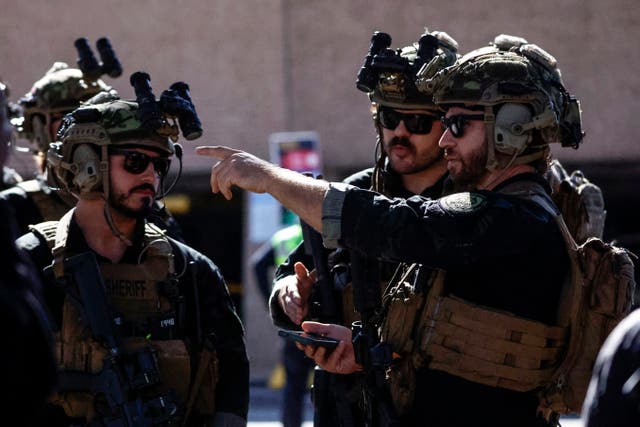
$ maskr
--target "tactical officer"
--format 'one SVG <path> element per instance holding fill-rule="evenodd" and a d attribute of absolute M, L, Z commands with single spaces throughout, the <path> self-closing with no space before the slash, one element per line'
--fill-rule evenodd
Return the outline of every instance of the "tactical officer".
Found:
<path fill-rule="evenodd" d="M 442 194 L 446 168 L 443 152 L 437 145 L 443 130 L 440 120 L 442 112 L 433 102 L 430 94 L 426 95 L 418 91 L 415 85 L 417 75 L 423 66 L 429 67 L 432 74 L 447 65 L 452 65 L 456 58 L 457 42 L 444 32 L 426 31 L 416 43 L 398 50 L 390 49 L 391 39 L 388 34 L 377 32 L 372 35 L 370 51 L 358 76 L 357 87 L 368 95 L 377 136 L 375 166 L 359 172 L 345 179 L 346 183 L 365 189 L 372 189 L 388 196 L 408 198 L 416 194 L 437 199 Z M 275 325 L 286 329 L 299 328 L 302 320 L 309 317 L 309 300 L 314 279 L 308 275 L 314 263 L 301 244 L 278 269 L 276 273 L 270 307 L 270 314 Z M 351 286 L 347 286 L 340 290 L 343 297 L 335 303 L 341 308 L 342 315 L 340 321 L 348 327 L 356 319 Z M 332 266 L 349 264 L 349 251 L 339 250 L 330 255 Z M 386 262 L 383 266 L 381 281 L 383 287 L 396 269 L 398 264 Z M 291 354 L 287 357 L 295 361 L 301 358 L 292 342 L 287 342 L 285 349 Z M 352 379 L 344 395 L 357 395 L 358 382 Z M 358 417 L 353 414 L 338 414 L 339 418 L 345 416 Z M 299 388 L 304 387 L 304 378 L 300 378 Z M 321 393 L 320 388 L 316 385 L 314 393 Z M 345 398 L 337 395 L 334 400 Z"/>
<path fill-rule="evenodd" d="M 54 142 L 63 117 L 100 92 L 106 91 L 116 95 L 115 91 L 102 80 L 93 76 L 87 76 L 82 70 L 69 67 L 66 63 L 56 62 L 41 79 L 35 82 L 31 90 L 18 101 L 23 116 L 15 120 L 18 135 L 29 142 L 31 151 L 34 155 L 37 169 L 35 178 L 18 184 L 0 193 L 0 199 L 6 199 L 15 212 L 21 234 L 26 233 L 29 225 L 51 220 L 57 220 L 75 204 L 76 200 L 72 195 L 62 191 L 54 191 L 47 183 L 46 155 L 50 143 Z M 183 241 L 182 231 L 176 221 L 164 207 L 156 202 L 149 220 L 162 228 L 167 230 L 171 236 Z"/>
<path fill-rule="evenodd" d="M 418 91 L 415 85 L 418 73 L 425 64 L 431 66 L 431 74 L 455 62 L 458 43 L 444 32 L 434 31 L 422 35 L 419 42 L 397 51 L 390 49 L 391 37 L 384 33 L 374 33 L 369 54 L 358 77 L 358 88 L 368 94 L 373 114 L 373 121 L 377 134 L 375 167 L 366 169 L 346 178 L 343 182 L 365 189 L 371 189 L 391 197 L 408 198 L 417 194 L 435 199 L 442 194 L 446 168 L 442 150 L 437 144 L 443 131 L 440 121 L 441 111 L 433 102 L 430 94 L 426 95 Z M 276 326 L 289 327 L 300 324 L 308 312 L 308 300 L 300 295 L 308 296 L 313 281 L 308 278 L 307 269 L 295 265 L 296 261 L 302 261 L 303 265 L 311 266 L 309 257 L 304 257 L 301 245 L 277 271 L 270 305 L 272 318 Z M 402 64 L 404 68 L 398 69 L 397 62 Z"/>
<path fill-rule="evenodd" d="M 52 346 L 52 333 L 49 319 L 41 300 L 41 287 L 36 269 L 23 252 L 18 250 L 14 242 L 17 237 L 17 228 L 6 204 L 0 200 L 0 239 L 2 247 L 2 256 L 0 260 L 0 326 L 2 335 L 6 342 L 0 354 L 0 370 L 3 384 L 0 393 L 0 413 L 3 419 L 12 421 L 15 426 L 32 425 L 34 413 L 40 411 L 55 382 L 55 365 Z M 0 166 L 4 165 L 9 153 L 9 144 L 12 130 L 7 113 L 7 102 L 4 83 L 0 82 Z"/>
<path fill-rule="evenodd" d="M 197 152 L 222 160 L 212 169 L 211 189 L 230 198 L 232 184 L 253 192 L 268 192 L 324 235 L 325 245 L 332 247 L 339 245 L 384 259 L 417 263 L 447 271 L 424 292 L 401 280 L 392 287 L 380 326 L 383 339 L 396 354 L 391 370 L 399 369 L 396 388 L 409 403 L 403 414 L 404 425 L 421 424 L 426 420 L 433 426 L 491 425 L 496 426 L 537 426 L 554 424 L 539 418 L 537 390 L 551 381 L 552 369 L 560 364 L 567 332 L 564 328 L 555 327 L 560 293 L 570 263 L 565 242 L 556 220 L 558 212 L 549 196 L 550 190 L 542 175 L 552 141 L 576 148 L 582 139 L 578 102 L 565 90 L 554 58 L 537 46 L 512 39 L 466 54 L 455 65 L 417 83 L 418 88 L 434 94 L 434 102 L 448 108 L 443 122 L 447 128 L 441 139 L 449 173 L 458 193 L 434 200 L 417 197 L 391 200 L 378 194 L 342 184 L 318 182 L 278 168 L 248 154 L 225 147 L 202 147 Z M 349 328 L 308 322 L 301 324 L 304 329 L 343 340 L 331 354 L 321 347 L 306 346 L 305 353 L 330 372 L 345 373 L 358 371 Z"/>
<path fill-rule="evenodd" d="M 50 144 L 55 141 L 55 137 L 63 117 L 79 106 L 83 102 L 102 91 L 113 90 L 100 79 L 92 81 L 84 78 L 83 74 L 79 69 L 69 68 L 66 63 L 56 61 L 43 77 L 34 83 L 30 91 L 17 101 L 22 111 L 22 117 L 15 119 L 18 135 L 29 142 L 36 164 L 36 179 L 24 181 L 0 193 L 0 197 L 8 202 L 14 210 L 21 234 L 27 232 L 29 224 L 36 224 L 46 220 L 57 220 L 74 205 L 76 200 L 70 195 L 52 190 L 47 184 L 45 156 Z"/>
<path fill-rule="evenodd" d="M 56 351 L 60 380 L 51 404 L 63 408 L 68 417 L 62 425 L 97 422 L 124 425 L 246 425 L 248 405 L 248 362 L 244 341 L 244 332 L 219 269 L 205 256 L 167 236 L 162 230 L 145 220 L 169 170 L 171 156 L 176 152 L 177 126 L 170 126 L 163 108 L 152 110 L 155 127 L 146 123 L 137 102 L 122 100 L 105 92 L 65 117 L 58 136 L 47 155 L 50 173 L 60 187 L 79 198 L 77 205 L 56 222 L 47 222 L 34 226 L 32 232 L 20 238 L 17 243 L 26 249 L 41 269 L 47 267 L 47 303 L 58 326 L 56 333 Z M 187 105 L 191 100 L 180 99 L 175 105 Z M 178 111 L 180 117 L 190 111 Z"/>

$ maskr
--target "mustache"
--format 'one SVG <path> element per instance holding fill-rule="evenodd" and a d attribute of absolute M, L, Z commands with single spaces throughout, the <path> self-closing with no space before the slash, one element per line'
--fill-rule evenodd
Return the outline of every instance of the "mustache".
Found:
<path fill-rule="evenodd" d="M 408 147 L 412 146 L 408 138 L 404 137 L 400 137 L 394 136 L 391 140 L 389 144 L 390 148 L 391 147 L 395 145 L 399 145 L 404 147 Z"/>
<path fill-rule="evenodd" d="M 153 192 L 153 193 L 155 197 L 156 191 L 156 190 L 154 186 L 148 183 L 145 183 L 138 186 L 132 188 L 129 193 L 130 194 L 138 190 L 149 190 Z"/>

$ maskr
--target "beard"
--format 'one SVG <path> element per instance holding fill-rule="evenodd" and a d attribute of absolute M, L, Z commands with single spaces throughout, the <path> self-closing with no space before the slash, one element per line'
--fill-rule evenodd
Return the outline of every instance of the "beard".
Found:
<path fill-rule="evenodd" d="M 127 206 L 125 202 L 132 195 L 134 191 L 141 189 L 148 189 L 153 190 L 155 195 L 155 190 L 151 184 L 143 184 L 133 188 L 127 193 L 121 193 L 117 194 L 111 193 L 109 197 L 110 205 L 114 210 L 126 217 L 137 219 L 142 219 L 147 217 L 152 211 L 153 209 L 154 197 L 145 197 L 141 199 L 142 203 L 142 207 L 135 209 Z"/>
<path fill-rule="evenodd" d="M 486 167 L 488 156 L 488 144 L 483 144 L 480 149 L 470 154 L 469 159 L 467 160 L 460 159 L 461 165 L 460 172 L 455 173 L 450 173 L 452 178 L 454 191 L 458 192 L 474 190 L 477 186 L 482 176 L 487 172 Z"/>
<path fill-rule="evenodd" d="M 443 158 L 444 152 L 440 149 L 434 150 L 434 153 L 429 152 L 418 155 L 417 151 L 408 138 L 394 137 L 389 141 L 387 152 L 395 145 L 398 145 L 406 148 L 412 152 L 415 158 L 415 164 L 411 167 L 406 167 L 398 170 L 391 157 L 387 154 L 390 164 L 392 170 L 401 175 L 409 175 L 418 173 L 428 169 Z"/>

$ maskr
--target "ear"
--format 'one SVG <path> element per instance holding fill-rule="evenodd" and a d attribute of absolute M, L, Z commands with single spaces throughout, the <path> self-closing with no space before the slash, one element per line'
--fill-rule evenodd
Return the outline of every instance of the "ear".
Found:
<path fill-rule="evenodd" d="M 530 130 L 525 130 L 525 125 L 531 122 L 532 118 L 532 114 L 528 107 L 521 104 L 511 103 L 507 103 L 502 105 L 496 115 L 494 134 L 494 145 L 497 152 L 513 156 L 523 152 L 532 138 L 532 134 Z"/>

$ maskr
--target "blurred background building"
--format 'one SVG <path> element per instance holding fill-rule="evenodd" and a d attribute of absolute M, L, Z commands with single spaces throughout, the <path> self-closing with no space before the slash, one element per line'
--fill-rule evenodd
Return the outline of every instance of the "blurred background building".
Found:
<path fill-rule="evenodd" d="M 458 42 L 463 53 L 486 44 L 500 33 L 519 35 L 545 48 L 557 58 L 569 90 L 581 100 L 586 140 L 579 151 L 554 147 L 554 153 L 569 169 L 580 168 L 604 190 L 608 214 L 605 237 L 637 251 L 640 247 L 639 209 L 640 155 L 639 138 L 640 60 L 640 8 L 636 0 L 541 0 L 515 3 L 511 0 L 387 1 L 347 0 L 192 0 L 188 1 L 130 0 L 33 0 L 25 2 L 3 2 L 0 14 L 0 77 L 9 84 L 14 102 L 58 60 L 75 66 L 74 39 L 87 36 L 93 45 L 99 37 L 109 36 L 126 72 L 118 79 L 105 78 L 124 98 L 134 98 L 127 76 L 140 69 L 150 73 L 156 96 L 178 79 L 187 82 L 203 123 L 204 137 L 185 146 L 184 176 L 168 202 L 190 244 L 210 256 L 222 269 L 245 319 L 254 382 L 264 381 L 278 358 L 277 338 L 247 266 L 248 257 L 261 243 L 248 239 L 248 198 L 240 192 L 229 202 L 209 192 L 210 161 L 193 155 L 195 145 L 222 144 L 246 150 L 269 159 L 268 137 L 272 132 L 314 130 L 320 137 L 325 178 L 337 179 L 372 164 L 375 136 L 365 95 L 355 88 L 355 78 L 368 49 L 373 30 L 389 32 L 396 48 L 418 40 L 425 26 L 450 33 Z M 33 168 L 30 156 L 15 154 L 10 165 L 28 179 Z"/>

